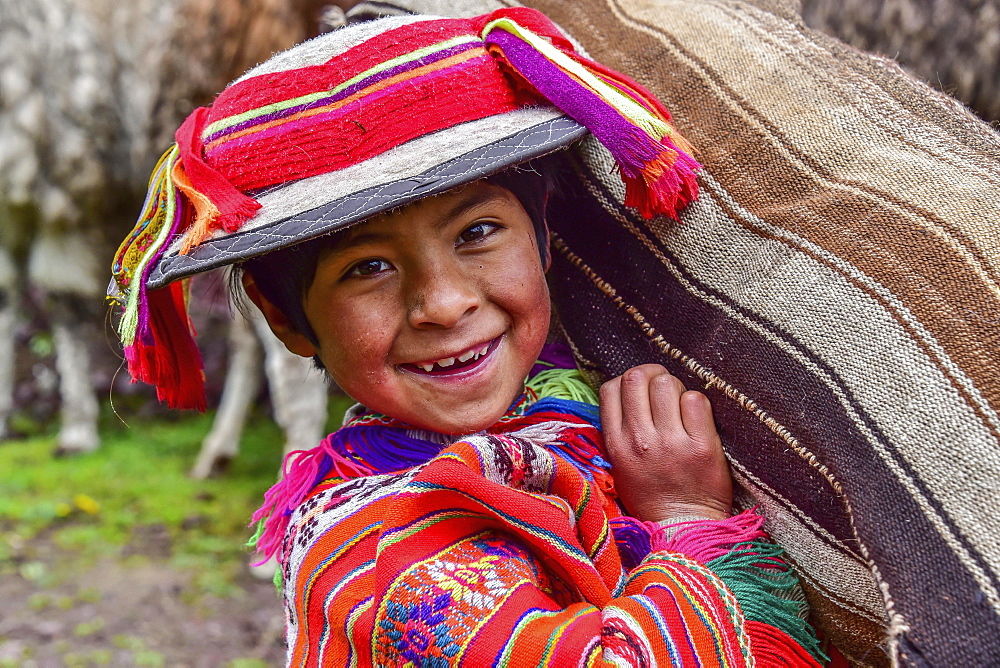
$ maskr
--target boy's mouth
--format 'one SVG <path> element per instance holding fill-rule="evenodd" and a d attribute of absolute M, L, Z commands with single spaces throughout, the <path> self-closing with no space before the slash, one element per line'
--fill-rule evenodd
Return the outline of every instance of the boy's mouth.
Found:
<path fill-rule="evenodd" d="M 409 363 L 401 364 L 400 367 L 417 374 L 428 376 L 440 376 L 455 375 L 473 370 L 482 365 L 496 348 L 502 338 L 502 335 L 492 340 L 465 350 L 455 356 L 415 363 Z"/>

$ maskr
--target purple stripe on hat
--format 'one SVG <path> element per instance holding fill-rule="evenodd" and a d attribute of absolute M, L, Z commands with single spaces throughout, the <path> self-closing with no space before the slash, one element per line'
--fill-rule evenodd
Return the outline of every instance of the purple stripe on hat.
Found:
<path fill-rule="evenodd" d="M 319 123 L 325 123 L 352 112 L 357 106 L 371 104 L 382 98 L 392 96 L 400 87 L 412 87 L 417 79 L 411 78 L 396 83 L 372 94 L 354 101 L 330 112 L 321 113 L 288 122 L 239 137 L 208 150 L 205 155 L 210 156 L 239 147 L 247 143 L 260 141 L 278 134 L 287 133 L 295 129 Z M 484 59 L 491 59 L 490 55 L 484 52 L 481 56 L 474 57 L 453 65 L 421 75 L 418 79 L 423 84 L 442 78 L 450 78 L 455 70 L 462 68 L 473 67 Z"/>
<path fill-rule="evenodd" d="M 374 74 L 333 95 L 292 107 L 253 118 L 215 132 L 202 141 L 208 143 L 226 135 L 257 125 L 293 115 L 302 111 L 331 104 L 348 97 L 378 82 L 407 71 L 427 65 L 474 48 L 483 49 L 482 43 L 469 42 L 432 53 L 420 58 Z"/>
<path fill-rule="evenodd" d="M 623 116 L 613 107 L 596 94 L 573 78 L 530 45 L 511 33 L 499 28 L 490 32 L 485 41 L 499 46 L 509 61 L 538 91 L 563 112 L 586 127 L 612 154 L 624 173 L 629 176 L 636 176 L 645 165 L 670 148 L 651 137 Z"/>

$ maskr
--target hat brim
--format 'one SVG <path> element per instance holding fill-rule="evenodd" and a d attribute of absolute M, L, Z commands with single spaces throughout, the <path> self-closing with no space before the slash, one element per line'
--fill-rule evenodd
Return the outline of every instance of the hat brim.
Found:
<path fill-rule="evenodd" d="M 377 214 L 494 174 L 507 168 L 566 147 L 589 133 L 585 127 L 564 115 L 541 122 L 435 165 L 417 174 L 358 190 L 287 217 L 207 240 L 185 254 L 178 253 L 178 244 L 173 244 L 151 270 L 147 282 L 147 289 L 158 289 L 176 280 L 228 265 L 343 229 Z M 267 194 L 271 197 L 280 196 L 280 189 Z"/>

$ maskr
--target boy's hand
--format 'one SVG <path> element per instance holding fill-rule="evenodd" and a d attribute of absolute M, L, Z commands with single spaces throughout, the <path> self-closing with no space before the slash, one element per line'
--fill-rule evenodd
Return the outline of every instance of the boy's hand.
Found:
<path fill-rule="evenodd" d="M 603 433 L 619 497 L 629 511 L 638 519 L 661 522 L 677 516 L 694 515 L 721 519 L 729 516 L 732 497 L 731 476 L 714 423 L 709 399 L 699 392 L 689 391 L 661 365 L 648 364 L 633 368 L 603 385 L 600 391 L 600 405 Z"/>

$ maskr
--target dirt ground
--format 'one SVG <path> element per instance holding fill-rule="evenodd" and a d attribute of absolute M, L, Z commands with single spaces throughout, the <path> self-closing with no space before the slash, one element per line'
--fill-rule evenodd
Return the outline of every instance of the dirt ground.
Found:
<path fill-rule="evenodd" d="M 210 593 L 188 572 L 155 553 L 155 536 L 149 536 L 151 543 L 100 559 L 98 563 L 81 569 L 74 561 L 74 556 L 39 537 L 25 551 L 34 555 L 17 572 L 0 575 L 0 666 L 32 667 L 81 666 L 142 666 L 255 668 L 261 666 L 281 666 L 284 658 L 283 625 L 280 600 L 272 583 L 255 577 L 245 568 L 221 595 Z"/>

